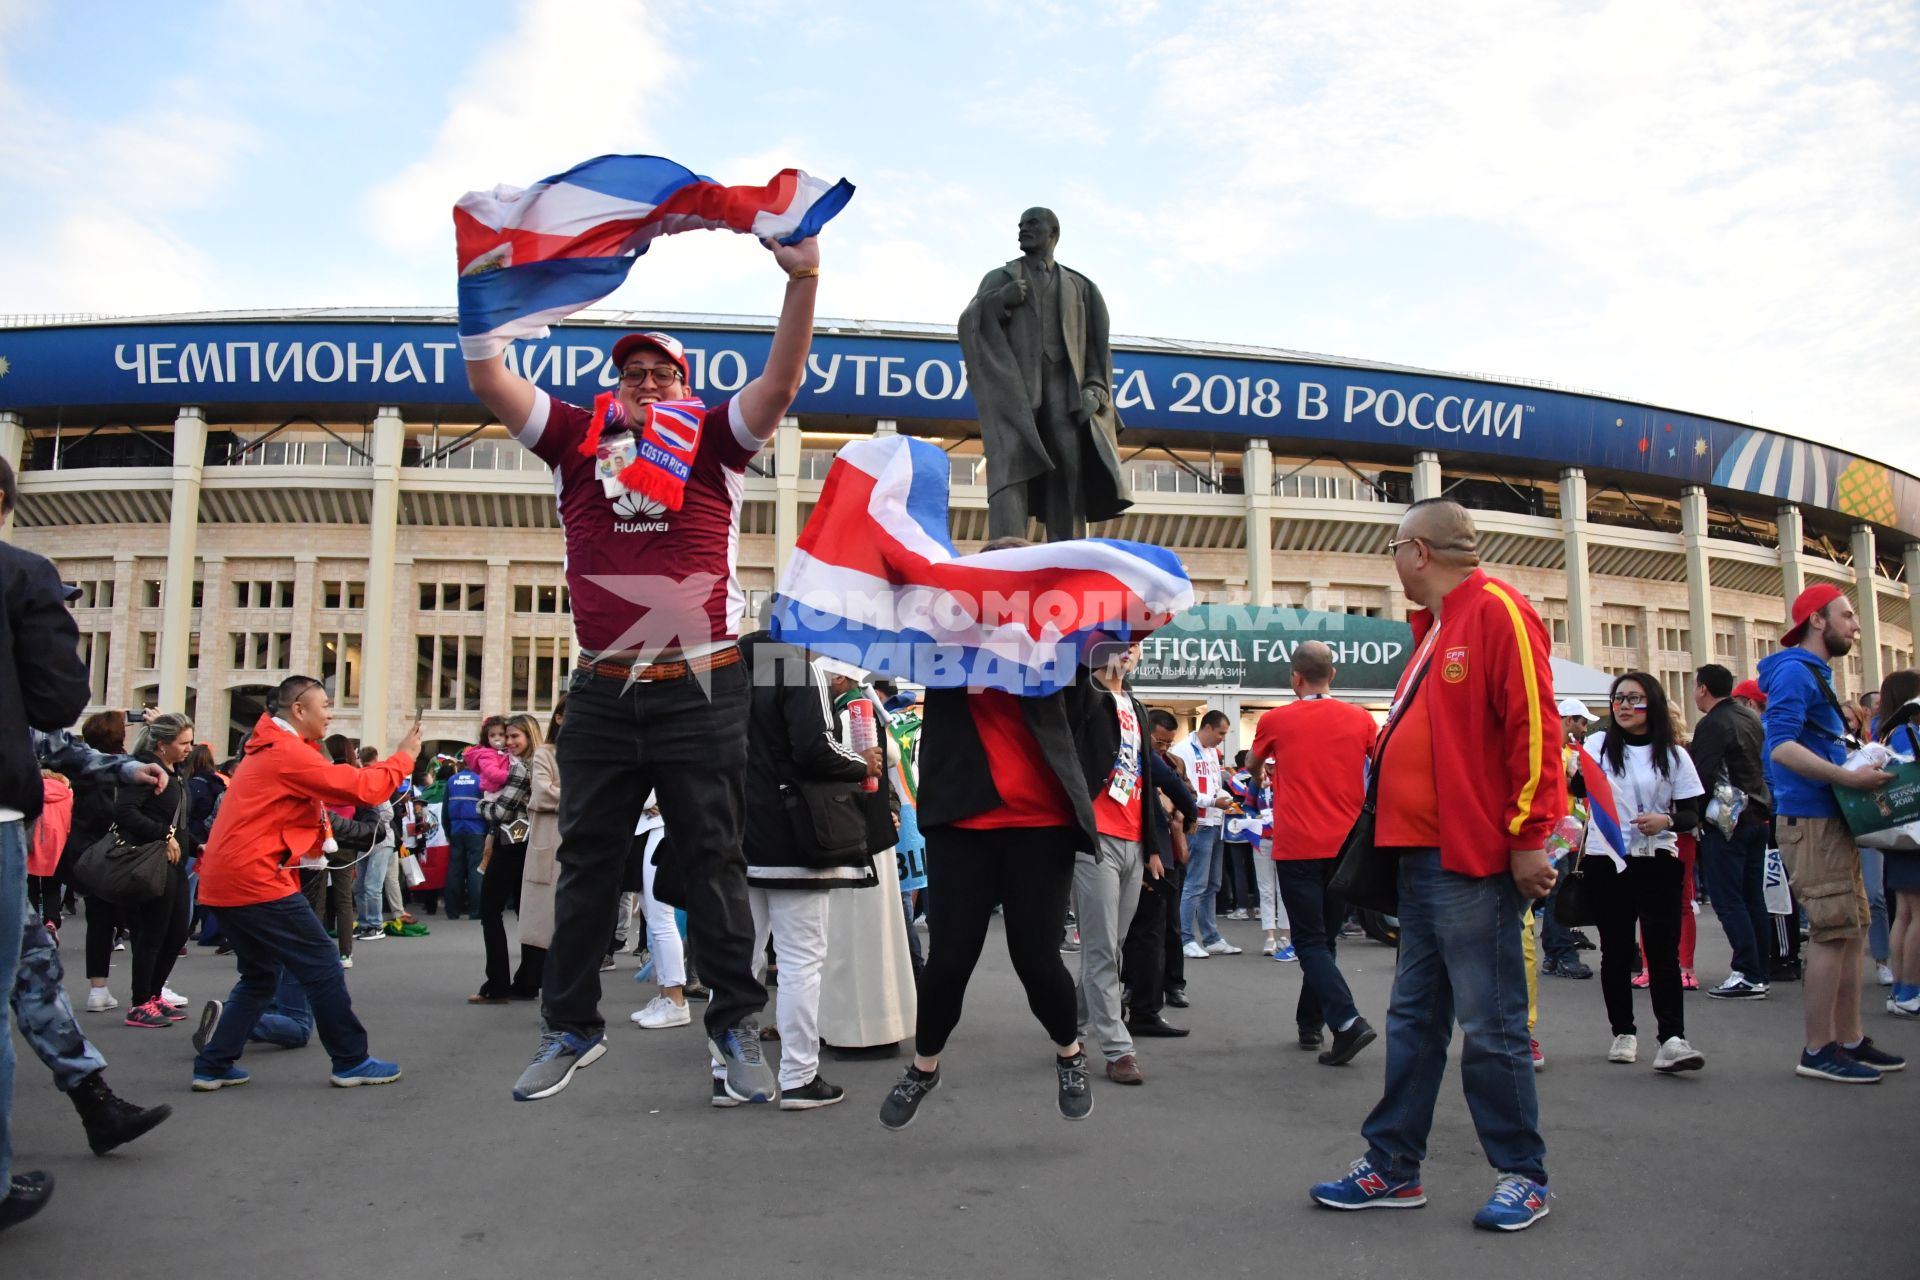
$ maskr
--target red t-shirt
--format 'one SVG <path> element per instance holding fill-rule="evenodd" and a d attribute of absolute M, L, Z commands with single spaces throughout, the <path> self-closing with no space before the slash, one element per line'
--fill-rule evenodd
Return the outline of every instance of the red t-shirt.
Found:
<path fill-rule="evenodd" d="M 1424 680 L 1413 696 L 1399 711 L 1381 764 L 1380 784 L 1377 802 L 1375 844 L 1385 847 L 1439 847 L 1439 811 L 1431 724 Z M 1434 628 L 1422 653 L 1416 655 L 1415 664 L 1429 660 L 1439 628 Z"/>
<path fill-rule="evenodd" d="M 993 783 L 1002 801 L 998 807 L 955 822 L 953 826 L 969 829 L 1033 828 L 1073 827 L 1076 821 L 1070 801 L 1026 724 L 1019 697 L 996 689 L 970 691 L 967 702 L 987 756 Z"/>
<path fill-rule="evenodd" d="M 1142 786 L 1143 780 L 1142 727 L 1130 696 L 1107 691 L 1114 702 L 1120 730 L 1120 748 L 1106 782 L 1094 799 L 1094 815 L 1098 834 L 1131 841 L 1142 839 Z"/>
<path fill-rule="evenodd" d="M 1325 696 L 1303 699 L 1265 712 L 1257 724 L 1251 758 L 1272 760 L 1272 848 L 1274 860 L 1302 860 L 1336 857 L 1364 803 L 1366 761 L 1377 729 L 1371 713 L 1356 705 Z"/>
<path fill-rule="evenodd" d="M 542 391 L 518 440 L 551 467 L 566 548 L 565 569 L 578 641 L 588 651 L 696 652 L 738 638 L 746 601 L 735 574 L 746 466 L 764 444 L 747 429 L 735 399 L 707 411 L 681 509 L 673 512 L 633 491 L 608 499 L 595 473 L 595 459 L 579 451 L 592 419 L 589 411 L 554 399 Z"/>

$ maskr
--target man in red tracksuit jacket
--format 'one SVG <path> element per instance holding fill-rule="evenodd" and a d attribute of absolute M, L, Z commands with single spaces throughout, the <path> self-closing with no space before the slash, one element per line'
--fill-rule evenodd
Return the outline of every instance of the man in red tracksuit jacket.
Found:
<path fill-rule="evenodd" d="M 1398 851 L 1400 951 L 1388 1018 L 1385 1095 L 1362 1126 L 1369 1150 L 1345 1178 L 1313 1187 L 1313 1199 L 1330 1208 L 1414 1207 L 1426 1203 L 1419 1175 L 1456 1016 L 1463 1030 L 1462 1083 L 1480 1143 L 1499 1176 L 1492 1198 L 1473 1220 L 1476 1226 L 1509 1232 L 1523 1229 L 1547 1214 L 1547 1180 L 1527 1028 L 1526 976 L 1519 920 L 1529 899 L 1545 898 L 1556 878 L 1543 845 L 1566 807 L 1548 635 L 1523 595 L 1478 569 L 1477 536 L 1468 512 L 1449 500 L 1427 500 L 1410 507 L 1389 547 L 1406 595 L 1423 608 L 1411 618 L 1416 647 L 1373 755 L 1379 779 L 1375 846 Z"/>

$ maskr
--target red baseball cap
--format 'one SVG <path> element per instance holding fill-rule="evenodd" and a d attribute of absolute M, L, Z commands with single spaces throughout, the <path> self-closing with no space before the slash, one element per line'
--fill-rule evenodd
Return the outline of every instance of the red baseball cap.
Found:
<path fill-rule="evenodd" d="M 1807 622 L 1812 615 L 1821 611 L 1834 601 L 1844 598 L 1844 594 L 1839 588 L 1827 583 L 1818 583 L 1805 589 L 1794 600 L 1791 612 L 1793 625 L 1781 638 L 1781 647 L 1795 647 L 1803 640 Z"/>
<path fill-rule="evenodd" d="M 1731 692 L 1731 697 L 1747 699 L 1764 708 L 1767 702 L 1767 698 L 1756 680 L 1750 678 L 1739 683 Z"/>
<path fill-rule="evenodd" d="M 616 374 L 622 370 L 629 355 L 638 348 L 649 347 L 665 355 L 680 369 L 684 381 L 690 382 L 690 371 L 683 345 L 679 340 L 667 334 L 656 332 L 628 334 L 620 338 L 612 349 L 611 358 Z"/>

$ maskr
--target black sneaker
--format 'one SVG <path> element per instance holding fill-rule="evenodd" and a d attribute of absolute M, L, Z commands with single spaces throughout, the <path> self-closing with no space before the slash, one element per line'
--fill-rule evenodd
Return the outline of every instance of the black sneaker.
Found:
<path fill-rule="evenodd" d="M 741 1101 L 727 1092 L 724 1080 L 715 1077 L 712 1081 L 712 1092 L 710 1106 L 717 1108 L 733 1108 L 743 1105 Z"/>
<path fill-rule="evenodd" d="M 902 1130 L 912 1122 L 923 1099 L 939 1085 L 941 1079 L 938 1067 L 929 1073 L 924 1073 L 911 1065 L 885 1098 L 880 1111 L 880 1123 L 889 1130 Z"/>
<path fill-rule="evenodd" d="M 1164 1001 L 1166 1005 L 1177 1008 L 1186 1008 L 1190 1006 L 1190 1001 L 1183 986 L 1179 988 L 1168 988 L 1164 995 Z"/>
<path fill-rule="evenodd" d="M 1074 1121 L 1086 1119 L 1093 1109 L 1094 1099 L 1090 1090 L 1086 1054 L 1082 1051 L 1069 1058 L 1056 1057 L 1056 1071 L 1058 1079 L 1058 1108 L 1063 1118 Z"/>
<path fill-rule="evenodd" d="M 1298 1032 L 1298 1047 L 1304 1051 L 1311 1051 L 1320 1049 L 1324 1043 L 1322 1035 L 1319 1031 L 1301 1028 Z"/>
<path fill-rule="evenodd" d="M 1571 957 L 1557 961 L 1548 961 L 1543 964 L 1541 970 L 1543 975 L 1576 980 L 1584 980 L 1593 978 L 1592 968 L 1576 958 Z"/>
<path fill-rule="evenodd" d="M 842 1101 L 845 1096 L 844 1090 L 825 1081 L 817 1075 L 804 1085 L 789 1089 L 782 1088 L 778 1107 L 783 1110 L 810 1110 L 833 1105 Z"/>
<path fill-rule="evenodd" d="M 1596 944 L 1582 931 L 1578 929 L 1570 930 L 1574 946 L 1579 951 L 1596 950 Z"/>
<path fill-rule="evenodd" d="M 41 1171 L 13 1174 L 4 1197 L 0 1199 L 0 1231 L 24 1221 L 34 1216 L 43 1209 L 53 1193 L 55 1183 L 52 1175 Z"/>
<path fill-rule="evenodd" d="M 1358 1017 L 1347 1029 L 1334 1032 L 1331 1048 L 1318 1055 L 1318 1061 L 1324 1065 L 1344 1065 L 1352 1060 L 1358 1053 L 1377 1039 L 1377 1033 L 1363 1017 Z"/>
<path fill-rule="evenodd" d="M 220 999 L 209 999 L 204 1006 L 197 1026 L 191 1040 L 196 1052 L 203 1051 L 222 1017 L 224 1006 Z"/>

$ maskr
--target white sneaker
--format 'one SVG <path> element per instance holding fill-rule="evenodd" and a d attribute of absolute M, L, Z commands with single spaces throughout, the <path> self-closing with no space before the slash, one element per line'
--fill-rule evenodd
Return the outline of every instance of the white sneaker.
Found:
<path fill-rule="evenodd" d="M 1264 939 L 1261 950 L 1262 956 L 1271 956 L 1278 948 L 1278 944 L 1273 936 L 1269 936 Z"/>
<path fill-rule="evenodd" d="M 1751 983 L 1740 971 L 1733 971 L 1722 984 L 1705 992 L 1710 998 L 1723 999 L 1764 999 L 1767 994 L 1767 987 L 1763 984 Z"/>
<path fill-rule="evenodd" d="M 1883 987 L 1889 987 L 1893 985 L 1893 976 L 1889 967 L 1880 963 L 1877 967 L 1877 984 Z"/>
<path fill-rule="evenodd" d="M 119 1007 L 119 1002 L 106 987 L 89 988 L 85 1003 L 85 1012 L 103 1012 Z M 1894 1003 L 1890 999 L 1889 1007 Z"/>
<path fill-rule="evenodd" d="M 341 956 L 341 964 L 343 969 L 351 969 L 353 966 L 353 960 L 351 956 Z"/>
<path fill-rule="evenodd" d="M 168 986 L 163 985 L 161 996 L 162 1001 L 176 1009 L 186 1008 L 191 1003 L 188 998 L 176 992 Z"/>
<path fill-rule="evenodd" d="M 1188 958 L 1201 959 L 1210 958 L 1213 953 L 1195 941 L 1189 941 L 1182 947 L 1182 954 Z"/>
<path fill-rule="evenodd" d="M 1205 950 L 1209 953 L 1215 955 L 1237 955 L 1243 953 L 1242 949 L 1235 946 L 1221 938 L 1212 943 L 1206 945 Z"/>
<path fill-rule="evenodd" d="M 676 1004 L 662 994 L 656 997 L 646 1006 L 630 1015 L 630 1021 L 642 1029 L 662 1029 L 689 1025 L 691 1018 L 690 1007 L 685 1004 Z"/>
<path fill-rule="evenodd" d="M 1607 1056 L 1607 1062 L 1630 1064 L 1637 1061 L 1637 1036 L 1630 1034 L 1623 1034 L 1615 1037 Z"/>
<path fill-rule="evenodd" d="M 1888 1013 L 1900 1018 L 1920 1019 L 1920 996 L 1907 1001 L 1900 1001 L 1890 997 L 1886 1003 Z M 112 1007 L 110 1003 L 107 1007 Z"/>
<path fill-rule="evenodd" d="M 1701 1069 L 1704 1065 L 1704 1055 L 1692 1047 L 1684 1037 L 1674 1036 L 1662 1043 L 1656 1055 L 1653 1066 L 1656 1071 L 1670 1073 Z"/>

